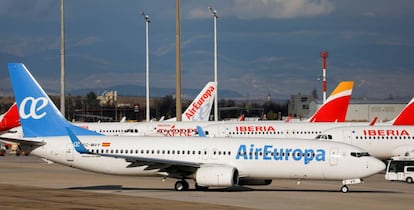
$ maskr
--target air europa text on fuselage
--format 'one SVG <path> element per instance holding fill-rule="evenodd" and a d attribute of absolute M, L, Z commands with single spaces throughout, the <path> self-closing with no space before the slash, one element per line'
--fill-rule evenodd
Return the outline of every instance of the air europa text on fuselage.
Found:
<path fill-rule="evenodd" d="M 193 116 L 200 108 L 206 100 L 207 99 L 212 96 L 212 94 L 215 89 L 215 87 L 213 86 L 209 86 L 208 88 L 201 97 L 201 98 L 197 100 L 197 101 L 190 105 L 191 107 L 188 112 L 185 113 L 185 116 L 188 118 L 186 119 L 191 119 Z"/>
<path fill-rule="evenodd" d="M 370 129 L 366 130 L 363 130 L 363 134 L 366 136 L 410 136 L 409 132 L 407 130 L 389 129 L 385 130 L 381 129 Z"/>
<path fill-rule="evenodd" d="M 236 132 L 273 132 L 277 130 L 272 126 L 252 126 L 247 125 L 245 126 L 236 126 Z"/>
<path fill-rule="evenodd" d="M 324 149 L 315 149 L 307 148 L 309 149 L 293 148 L 274 148 L 273 145 L 263 145 L 263 147 L 256 147 L 252 143 L 249 148 L 244 144 L 239 146 L 238 151 L 236 156 L 236 160 L 240 159 L 249 160 L 274 160 L 278 161 L 289 160 L 289 157 L 295 161 L 300 161 L 303 159 L 305 165 L 309 163 L 314 160 L 319 162 L 321 161 L 325 161 L 325 157 L 326 153 Z"/>

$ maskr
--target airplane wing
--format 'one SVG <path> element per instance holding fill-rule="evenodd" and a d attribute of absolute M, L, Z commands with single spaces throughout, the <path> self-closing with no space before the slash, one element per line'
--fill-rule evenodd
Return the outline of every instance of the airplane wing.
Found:
<path fill-rule="evenodd" d="M 37 146 L 41 146 L 45 144 L 45 142 L 42 142 L 29 139 L 25 139 L 15 138 L 4 136 L 4 134 L 0 136 L 0 140 L 2 140 L 12 142 L 28 145 Z"/>

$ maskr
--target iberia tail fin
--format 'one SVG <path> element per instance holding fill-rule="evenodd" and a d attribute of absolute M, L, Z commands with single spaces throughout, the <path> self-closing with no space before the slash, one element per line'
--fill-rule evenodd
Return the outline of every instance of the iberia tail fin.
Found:
<path fill-rule="evenodd" d="M 336 88 L 327 99 L 324 104 L 322 104 L 312 117 L 308 120 L 311 122 L 344 122 L 345 120 L 348 107 L 352 92 L 353 86 L 353 81 L 344 81 L 340 82 Z"/>
<path fill-rule="evenodd" d="M 67 129 L 69 129 L 76 135 L 102 135 L 95 132 L 73 125 L 64 118 L 48 96 L 33 77 L 23 63 L 9 63 L 8 67 L 11 80 L 17 105 L 24 136 L 25 137 L 36 137 L 59 136 L 67 136 L 68 134 Z"/>
<path fill-rule="evenodd" d="M 17 106 L 15 102 L 2 116 L 0 123 L 0 132 L 6 131 L 15 127 L 21 126 L 20 125 L 20 121 L 17 109 Z"/>
<path fill-rule="evenodd" d="M 410 101 L 404 108 L 400 113 L 395 119 L 391 121 L 392 123 L 392 125 L 414 125 L 414 96 Z"/>

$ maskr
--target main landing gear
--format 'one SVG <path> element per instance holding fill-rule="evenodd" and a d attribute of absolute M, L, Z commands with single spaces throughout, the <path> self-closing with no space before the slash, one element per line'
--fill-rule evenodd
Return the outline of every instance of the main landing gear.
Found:
<path fill-rule="evenodd" d="M 174 186 L 176 191 L 184 191 L 189 189 L 189 185 L 187 181 L 183 179 L 178 181 L 177 181 Z"/>
<path fill-rule="evenodd" d="M 189 185 L 187 181 L 183 179 L 181 180 L 179 180 L 175 183 L 174 187 L 176 191 L 185 191 L 189 189 Z M 209 189 L 209 187 L 201 186 L 199 186 L 196 182 L 195 185 L 195 190 L 200 191 L 204 191 Z"/>

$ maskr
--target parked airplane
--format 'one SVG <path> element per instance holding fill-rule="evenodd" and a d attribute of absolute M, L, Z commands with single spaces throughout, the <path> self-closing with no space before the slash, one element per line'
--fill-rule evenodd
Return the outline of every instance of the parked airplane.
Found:
<path fill-rule="evenodd" d="M 162 122 L 138 123 L 129 124 L 113 123 L 80 123 L 79 125 L 94 131 L 107 135 L 127 135 L 136 136 L 159 135 L 159 134 L 169 136 L 191 136 L 196 134 L 196 126 L 206 127 L 206 126 L 218 123 L 218 124 L 237 123 L 237 121 L 224 121 L 218 122 L 210 121 L 182 122 L 160 121 Z M 329 97 L 326 103 L 321 106 L 317 111 L 309 120 L 312 122 L 332 122 L 343 121 L 345 118 L 347 109 L 352 91 L 353 82 L 349 81 L 344 81 L 339 84 Z M 272 125 L 275 123 L 283 123 L 279 121 L 255 121 L 259 124 Z M 253 123 L 250 121 L 245 121 L 246 124 Z M 316 135 L 315 133 L 312 137 L 313 139 Z M 337 111 L 335 113 L 334 111 L 336 107 Z"/>
<path fill-rule="evenodd" d="M 338 85 L 325 102 L 307 121 L 297 122 L 265 121 L 257 121 L 251 122 L 247 121 L 243 122 L 220 122 L 204 126 L 203 129 L 207 136 L 214 137 L 262 137 L 285 138 L 299 138 L 314 139 L 319 134 L 326 129 L 338 126 L 338 122 L 344 122 L 346 115 L 350 99 L 352 93 L 353 83 L 352 81 L 342 81 Z"/>
<path fill-rule="evenodd" d="M 221 122 L 204 126 L 203 129 L 207 136 L 214 137 L 263 137 L 286 138 L 297 138 L 314 139 L 316 136 L 329 129 L 340 127 L 359 126 L 365 126 L 367 127 L 376 125 L 387 126 L 385 125 L 394 126 L 399 126 L 403 125 L 410 126 L 414 126 L 414 97 L 405 107 L 395 119 L 389 122 L 375 124 L 374 121 L 369 124 L 365 123 L 347 122 L 332 122 L 334 123 L 324 122 L 312 123 L 296 122 L 282 123 L 273 121 L 241 122 L 235 122 L 221 123 Z M 322 135 L 317 138 L 326 138 L 326 135 Z"/>
<path fill-rule="evenodd" d="M 85 170 L 102 173 L 122 175 L 141 175 L 169 177 L 179 179 L 175 184 L 175 190 L 185 190 L 189 188 L 187 179 L 193 179 L 196 183 L 196 188 L 217 187 L 227 187 L 246 184 L 269 184 L 272 179 L 282 178 L 303 179 L 343 180 L 342 192 L 348 192 L 347 184 L 361 183 L 361 179 L 382 171 L 385 167 L 384 163 L 372 157 L 366 152 L 356 147 L 342 143 L 311 140 L 278 140 L 234 139 L 230 141 L 221 138 L 211 139 L 192 137 L 176 139 L 172 142 L 170 138 L 162 137 L 131 137 L 103 136 L 95 132 L 76 126 L 65 120 L 53 103 L 22 63 L 9 63 L 9 71 L 18 107 L 24 135 L 21 139 L 5 139 L 18 142 L 34 155 L 68 166 Z"/>
<path fill-rule="evenodd" d="M 414 126 L 404 126 L 382 125 L 375 126 L 361 126 L 339 127 L 330 129 L 325 131 L 316 138 L 322 140 L 343 142 L 349 144 L 359 147 L 367 151 L 374 156 L 380 159 L 385 160 L 397 156 L 414 158 Z"/>

